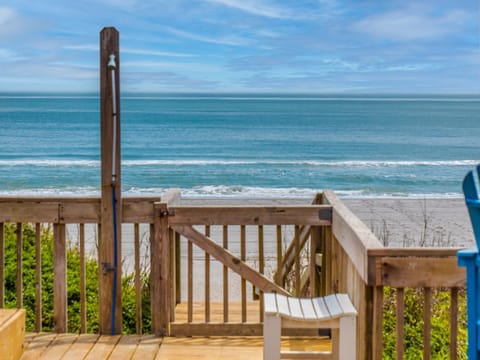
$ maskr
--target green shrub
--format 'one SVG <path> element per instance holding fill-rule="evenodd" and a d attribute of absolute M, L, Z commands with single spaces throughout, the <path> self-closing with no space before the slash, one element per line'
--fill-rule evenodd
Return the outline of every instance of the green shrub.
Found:
<path fill-rule="evenodd" d="M 33 331 L 35 327 L 35 287 L 36 283 L 35 230 L 31 225 L 24 225 L 22 231 L 23 240 L 22 259 L 23 307 L 27 310 L 26 325 L 26 331 Z M 54 331 L 53 306 L 53 259 L 54 249 L 53 232 L 50 227 L 43 227 L 41 233 L 42 300 L 42 331 Z M 67 251 L 67 281 L 68 331 L 72 333 L 80 332 L 80 254 L 78 248 L 69 244 Z M 17 308 L 16 281 L 17 262 L 16 247 L 17 240 L 16 231 L 16 224 L 5 224 L 5 308 Z M 90 333 L 98 332 L 98 268 L 96 259 L 86 256 L 85 260 L 86 282 L 86 330 Z M 123 333 L 136 333 L 135 305 L 135 290 L 133 280 L 133 274 L 127 274 L 122 279 L 122 309 L 124 318 L 123 327 Z M 143 274 L 142 302 L 143 332 L 147 334 L 150 330 L 150 308 L 148 280 L 148 276 Z"/>
<path fill-rule="evenodd" d="M 419 359 L 423 358 L 423 329 L 424 323 L 423 319 L 424 299 L 423 291 L 420 289 L 414 289 L 408 288 L 404 290 L 404 359 Z M 450 343 L 450 310 L 451 296 L 449 291 L 444 289 L 432 289 L 431 312 L 431 359 L 449 359 Z M 392 288 L 388 287 L 384 287 L 384 297 L 383 350 L 383 359 L 396 359 L 395 345 L 396 339 L 396 291 Z M 460 290 L 458 297 L 458 325 L 459 323 L 457 346 L 457 359 L 467 359 L 466 299 L 464 290 Z"/>

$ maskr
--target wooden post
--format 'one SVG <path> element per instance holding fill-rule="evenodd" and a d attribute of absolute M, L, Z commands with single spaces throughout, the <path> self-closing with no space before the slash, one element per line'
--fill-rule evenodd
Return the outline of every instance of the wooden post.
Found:
<path fill-rule="evenodd" d="M 150 249 L 151 253 L 150 258 L 151 263 L 150 270 L 151 313 L 152 319 L 152 332 L 158 336 L 169 336 L 169 329 L 171 292 L 169 275 L 170 263 L 169 257 L 170 253 L 168 222 L 168 210 L 167 203 L 155 203 L 154 208 L 154 234 L 151 240 L 151 244 Z"/>
<path fill-rule="evenodd" d="M 171 266 L 172 260 L 171 239 L 175 238 L 169 227 L 169 215 L 168 206 L 177 203 L 181 195 L 179 189 L 171 189 L 161 196 L 161 202 L 154 202 L 154 220 L 150 248 L 150 288 L 151 300 L 152 332 L 158 336 L 170 336 L 170 322 L 175 316 L 171 314 L 174 309 L 173 303 L 176 291 L 171 287 L 175 285 L 175 279 L 171 279 L 171 275 L 173 270 Z M 189 298 L 192 292 L 189 289 Z M 191 306 L 191 300 L 188 305 Z M 189 310 L 189 317 L 191 313 Z"/>
<path fill-rule="evenodd" d="M 99 244 L 99 329 L 101 334 L 120 334 L 122 329 L 121 278 L 121 200 L 120 143 L 120 81 L 119 34 L 116 29 L 111 27 L 102 29 L 100 36 L 100 91 L 101 97 L 100 101 L 101 121 L 101 230 Z M 115 86 L 112 86 L 112 69 L 108 66 L 111 54 L 115 56 Z M 117 260 L 117 265 L 115 268 L 115 255 Z M 116 117 L 116 126 L 113 125 Z M 116 104 L 115 113 L 113 108 Z M 117 236 L 115 242 L 115 231 Z M 116 176 L 113 178 L 114 171 Z"/>

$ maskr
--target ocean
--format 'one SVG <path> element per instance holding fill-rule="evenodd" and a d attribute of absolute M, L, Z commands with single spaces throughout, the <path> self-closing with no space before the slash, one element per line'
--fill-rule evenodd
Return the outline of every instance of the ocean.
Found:
<path fill-rule="evenodd" d="M 181 188 L 183 197 L 290 198 L 307 198 L 324 189 L 333 189 L 342 197 L 460 197 L 463 176 L 480 162 L 480 96 L 407 96 L 372 95 L 366 96 L 333 95 L 173 94 L 123 94 L 121 102 L 122 161 L 122 190 L 124 195 L 159 195 L 171 187 Z M 69 196 L 100 195 L 100 127 L 98 94 L 10 94 L 2 93 L 0 97 L 0 196 Z"/>

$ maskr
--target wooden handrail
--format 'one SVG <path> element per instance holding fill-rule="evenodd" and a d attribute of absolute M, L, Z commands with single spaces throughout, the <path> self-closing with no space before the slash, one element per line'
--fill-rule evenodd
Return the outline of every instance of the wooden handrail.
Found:
<path fill-rule="evenodd" d="M 336 196 L 332 191 L 324 191 L 322 198 L 322 203 L 333 206 L 332 223 L 332 234 L 336 237 L 355 267 L 359 274 L 366 283 L 368 282 L 368 251 L 372 249 L 379 249 L 384 247 L 367 226 L 346 207 Z"/>

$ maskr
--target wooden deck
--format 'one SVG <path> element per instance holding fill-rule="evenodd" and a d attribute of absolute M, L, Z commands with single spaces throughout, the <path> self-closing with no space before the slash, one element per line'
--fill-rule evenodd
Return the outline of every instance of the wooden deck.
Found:
<path fill-rule="evenodd" d="M 142 360 L 159 359 L 165 360 L 180 359 L 221 359 L 240 360 L 263 359 L 263 337 L 213 337 L 209 338 L 197 337 L 185 337 L 179 338 L 171 337 L 161 338 L 150 335 L 129 335 L 103 336 L 92 334 L 63 334 L 41 333 L 27 333 L 25 341 L 25 351 L 21 360 L 43 359 L 47 360 L 64 359 L 80 360 L 95 359 L 138 359 Z M 330 351 L 331 343 L 328 338 L 282 338 L 282 348 L 290 350 L 302 351 L 306 349 L 318 351 Z"/>

